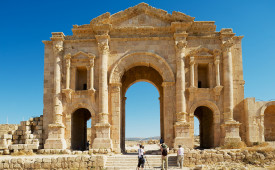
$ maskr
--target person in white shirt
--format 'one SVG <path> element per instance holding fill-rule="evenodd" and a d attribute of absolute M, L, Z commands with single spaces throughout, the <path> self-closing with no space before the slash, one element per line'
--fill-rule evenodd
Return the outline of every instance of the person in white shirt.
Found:
<path fill-rule="evenodd" d="M 143 156 L 145 152 L 142 145 L 140 145 L 140 148 L 138 150 L 138 170 L 139 170 L 140 166 L 142 170 L 143 170 L 145 162 L 145 160 Z"/>
<path fill-rule="evenodd" d="M 181 145 L 178 146 L 179 148 L 177 152 L 177 162 L 178 166 L 182 169 L 183 167 L 184 153 L 184 147 L 183 149 Z"/>

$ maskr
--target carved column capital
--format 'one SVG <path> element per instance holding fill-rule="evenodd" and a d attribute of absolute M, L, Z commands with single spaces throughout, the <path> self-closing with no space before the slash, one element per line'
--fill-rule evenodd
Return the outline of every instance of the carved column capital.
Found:
<path fill-rule="evenodd" d="M 231 48 L 234 44 L 232 39 L 230 39 L 226 41 L 223 41 L 221 46 L 224 53 L 225 52 L 229 52 Z"/>
<path fill-rule="evenodd" d="M 217 65 L 220 63 L 220 56 L 217 55 L 216 57 L 215 55 L 215 59 L 214 64 Z"/>
<path fill-rule="evenodd" d="M 110 36 L 108 35 L 97 35 L 95 36 L 98 43 L 98 48 L 100 53 L 110 52 L 109 51 L 109 44 Z"/>
<path fill-rule="evenodd" d="M 63 51 L 63 46 L 59 44 L 55 44 L 53 48 L 54 54 L 60 55 Z"/>

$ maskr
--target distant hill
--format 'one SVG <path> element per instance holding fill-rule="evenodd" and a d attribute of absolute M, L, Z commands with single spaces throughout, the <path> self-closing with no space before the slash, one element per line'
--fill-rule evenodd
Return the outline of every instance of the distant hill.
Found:
<path fill-rule="evenodd" d="M 124 140 L 129 141 L 140 141 L 155 140 L 159 140 L 160 138 L 160 136 L 156 136 L 154 137 L 148 137 L 144 138 L 140 137 L 133 137 L 127 138 Z"/>

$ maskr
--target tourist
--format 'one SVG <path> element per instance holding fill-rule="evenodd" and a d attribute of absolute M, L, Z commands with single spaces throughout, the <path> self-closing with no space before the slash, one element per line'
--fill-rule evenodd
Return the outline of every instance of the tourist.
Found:
<path fill-rule="evenodd" d="M 160 140 L 160 144 L 161 146 L 164 142 L 163 138 L 161 136 Z"/>
<path fill-rule="evenodd" d="M 165 169 L 167 170 L 168 168 L 168 153 L 169 149 L 167 145 L 164 143 L 163 143 L 160 148 L 161 148 L 162 158 L 162 170 L 164 170 L 164 163 L 165 165 Z"/>
<path fill-rule="evenodd" d="M 90 141 L 87 141 L 86 146 L 86 150 L 89 150 L 90 143 L 88 142 Z"/>
<path fill-rule="evenodd" d="M 138 150 L 138 170 L 139 170 L 140 166 L 142 170 L 143 170 L 145 162 L 145 161 L 144 157 L 143 157 L 145 153 L 144 148 L 141 144 L 140 147 Z"/>
<path fill-rule="evenodd" d="M 181 145 L 178 146 L 179 148 L 177 152 L 177 163 L 178 165 L 182 170 L 183 166 L 184 154 L 184 150 Z"/>

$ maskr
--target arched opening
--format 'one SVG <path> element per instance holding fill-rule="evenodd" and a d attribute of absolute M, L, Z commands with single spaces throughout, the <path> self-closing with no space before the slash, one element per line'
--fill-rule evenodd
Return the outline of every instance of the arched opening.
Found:
<path fill-rule="evenodd" d="M 83 151 L 87 149 L 87 135 L 88 137 L 87 128 L 87 122 L 91 122 L 88 120 L 91 119 L 91 114 L 88 109 L 83 108 L 81 108 L 77 110 L 72 114 L 71 125 L 71 149 L 74 150 L 79 150 Z M 88 127 L 90 127 L 89 125 Z"/>
<path fill-rule="evenodd" d="M 264 133 L 265 141 L 275 141 L 275 120 L 274 122 L 275 118 L 275 105 L 271 105 L 267 107 L 264 112 Z"/>
<path fill-rule="evenodd" d="M 210 148 L 214 146 L 214 127 L 213 118 L 213 114 L 212 110 L 207 107 L 203 106 L 197 107 L 194 113 L 194 116 L 196 116 L 198 120 L 199 124 L 199 132 L 200 140 L 199 138 L 200 144 L 200 148 Z"/>
<path fill-rule="evenodd" d="M 121 80 L 122 82 L 122 96 L 121 127 L 121 148 L 122 152 L 125 152 L 126 147 L 125 143 L 126 137 L 155 137 L 159 138 L 164 136 L 164 123 L 163 112 L 162 105 L 163 107 L 162 96 L 163 94 L 161 85 L 163 81 L 161 76 L 156 70 L 151 67 L 141 66 L 137 66 L 132 68 L 125 72 Z M 137 110 L 132 110 L 131 106 L 131 102 L 136 102 L 134 108 Z M 126 122 L 126 120 L 131 121 L 127 118 L 135 119 L 135 122 Z M 145 88 L 137 88 L 140 86 L 147 87 Z M 131 129 L 132 128 L 132 134 L 130 134 Z M 138 123 L 137 126 L 133 124 Z M 141 103 L 147 101 L 147 103 Z M 126 125 L 128 129 L 126 131 Z M 152 99 L 147 99 L 150 97 Z M 127 107 L 125 106 L 127 102 Z"/>

